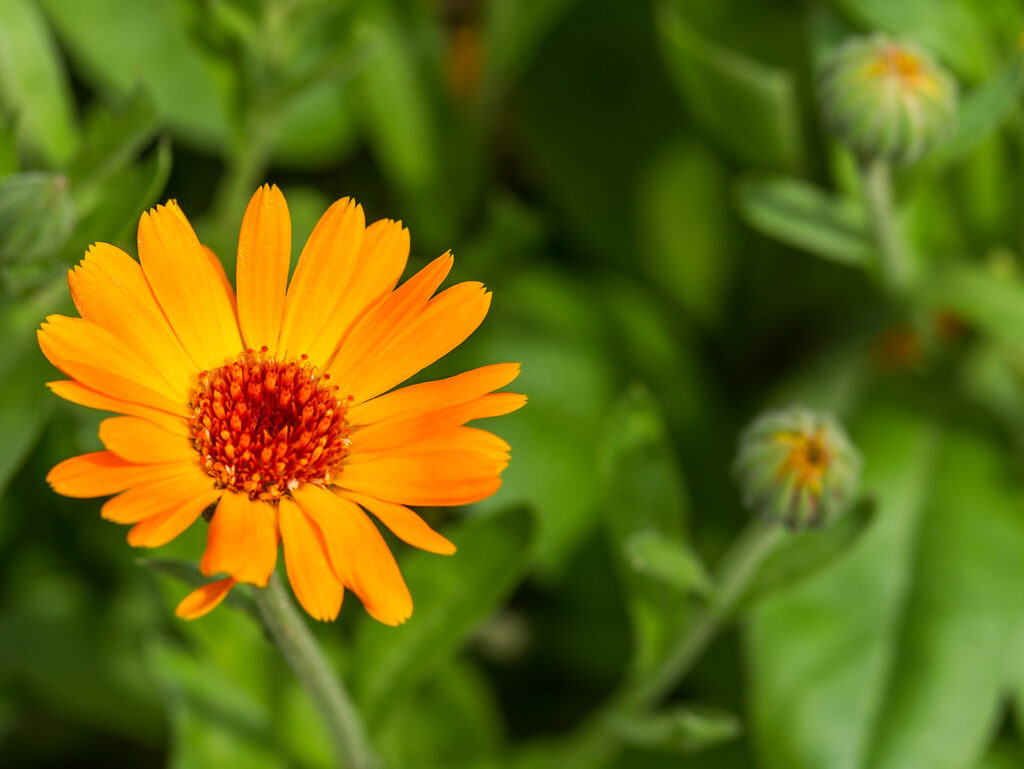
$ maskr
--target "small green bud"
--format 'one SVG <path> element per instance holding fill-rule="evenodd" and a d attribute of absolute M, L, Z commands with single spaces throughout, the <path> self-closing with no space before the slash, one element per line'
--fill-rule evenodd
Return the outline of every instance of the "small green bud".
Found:
<path fill-rule="evenodd" d="M 819 69 L 819 89 L 825 120 L 831 130 L 864 159 L 906 164 L 920 157 L 947 134 L 955 121 L 957 101 L 956 83 L 931 56 L 912 43 L 894 40 L 881 34 L 850 39 L 826 57 Z"/>
<path fill-rule="evenodd" d="M 740 485 L 744 504 L 764 516 L 782 521 L 794 528 L 813 526 L 838 516 L 850 505 L 859 483 L 862 460 L 842 426 L 832 415 L 795 406 L 786 409 L 770 411 L 759 416 L 742 434 L 734 470 Z"/>

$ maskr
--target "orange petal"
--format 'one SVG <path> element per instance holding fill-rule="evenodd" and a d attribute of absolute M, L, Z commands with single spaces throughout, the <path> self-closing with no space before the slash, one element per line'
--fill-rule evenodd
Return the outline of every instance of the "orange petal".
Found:
<path fill-rule="evenodd" d="M 105 447 L 127 461 L 138 463 L 149 463 L 172 462 L 179 460 L 197 459 L 198 455 L 191 440 L 178 434 L 172 434 L 150 421 L 132 416 L 121 416 L 105 419 L 99 426 L 99 437 Z"/>
<path fill-rule="evenodd" d="M 277 552 L 277 512 L 274 506 L 266 502 L 250 499 L 242 494 L 228 492 L 223 494 L 209 527 L 206 549 L 200 563 L 200 571 L 207 576 L 222 572 L 229 574 L 242 582 L 265 586 L 276 564 Z"/>
<path fill-rule="evenodd" d="M 41 349 L 51 363 L 66 374 L 92 389 L 118 399 L 141 404 L 175 414 L 187 415 L 184 397 L 174 390 L 163 377 L 106 329 L 83 319 L 53 315 L 48 317 L 37 333 Z"/>
<path fill-rule="evenodd" d="M 213 479 L 196 466 L 180 475 L 139 484 L 107 501 L 101 508 L 101 517 L 114 522 L 125 524 L 136 523 L 147 518 L 176 509 L 192 500 L 213 490 Z"/>
<path fill-rule="evenodd" d="M 205 245 L 201 246 L 212 268 L 217 275 L 221 285 L 228 298 L 237 323 L 237 301 L 234 290 L 228 278 L 222 262 L 212 249 Z"/>
<path fill-rule="evenodd" d="M 195 460 L 155 464 L 137 464 L 128 462 L 108 451 L 102 451 L 72 457 L 56 465 L 47 475 L 47 480 L 56 492 L 65 496 L 82 498 L 97 497 L 118 493 L 141 483 L 182 475 L 195 467 Z"/>
<path fill-rule="evenodd" d="M 328 621 L 336 618 L 341 608 L 343 596 L 343 586 L 332 570 L 328 559 L 327 546 L 319 529 L 295 503 L 288 499 L 282 499 L 279 504 L 279 515 L 281 535 L 288 578 L 293 591 L 302 606 L 315 620 Z"/>
<path fill-rule="evenodd" d="M 326 362 L 326 357 L 322 357 L 316 342 L 325 332 L 325 321 L 331 317 L 331 312 L 346 289 L 353 274 L 364 234 L 365 220 L 363 209 L 348 197 L 335 202 L 319 220 L 303 249 L 287 292 L 278 350 L 293 357 L 306 353 L 314 364 L 321 365 Z"/>
<path fill-rule="evenodd" d="M 346 464 L 335 482 L 339 487 L 391 502 L 410 505 L 460 505 L 478 501 L 494 493 L 500 486 L 500 473 L 508 463 L 478 452 L 458 450 L 438 450 L 409 453 L 382 454 L 370 460 L 352 464 Z"/>
<path fill-rule="evenodd" d="M 433 529 L 416 513 L 404 506 L 380 500 L 351 492 L 339 492 L 346 498 L 360 505 L 374 515 L 398 538 L 410 545 L 426 551 L 444 555 L 453 554 L 456 550 L 455 545 Z"/>
<path fill-rule="evenodd" d="M 364 366 L 366 362 L 377 358 L 381 349 L 401 333 L 403 329 L 417 317 L 429 301 L 431 296 L 448 274 L 453 264 L 450 254 L 446 253 L 432 262 L 369 310 L 356 325 L 341 344 L 334 359 L 327 370 L 343 392 L 349 393 L 353 382 L 360 373 L 365 373 Z"/>
<path fill-rule="evenodd" d="M 271 355 L 275 355 L 283 316 L 287 281 L 290 263 L 291 225 L 286 201 L 277 186 L 264 185 L 252 196 L 243 218 L 238 246 L 236 277 L 238 297 L 238 317 L 245 346 L 258 350 L 264 345 Z"/>
<path fill-rule="evenodd" d="M 295 338 L 290 345 L 295 354 L 307 353 L 311 361 L 319 365 L 330 361 L 344 336 L 369 308 L 394 289 L 406 265 L 410 246 L 409 233 L 400 223 L 389 220 L 378 220 L 365 229 L 352 273 L 346 285 L 337 287 L 332 304 L 317 324 L 315 317 L 304 318 L 308 324 L 296 328 Z"/>
<path fill-rule="evenodd" d="M 301 508 L 318 526 L 324 538 L 332 566 L 338 578 L 358 596 L 371 616 L 385 624 L 396 625 L 406 620 L 412 613 L 412 600 L 394 558 L 380 533 L 359 507 L 350 501 L 316 486 L 304 484 L 292 493 Z"/>
<path fill-rule="evenodd" d="M 343 391 L 351 395 L 356 403 L 360 403 L 394 387 L 450 352 L 473 333 L 486 316 L 492 295 L 479 283 L 466 282 L 453 286 L 434 297 L 417 317 L 398 330 L 394 337 L 386 339 L 373 353 L 360 360 L 358 368 L 348 370 L 338 383 Z"/>
<path fill-rule="evenodd" d="M 186 419 L 156 409 L 106 396 L 73 380 L 61 380 L 47 383 L 48 387 L 58 396 L 73 403 L 100 410 L 140 417 L 154 423 L 168 432 L 187 437 L 191 436 L 191 430 Z"/>
<path fill-rule="evenodd" d="M 205 584 L 191 593 L 178 604 L 175 613 L 179 618 L 190 620 L 200 618 L 214 609 L 224 600 L 232 588 L 238 582 L 233 578 L 230 577 Z"/>
<path fill-rule="evenodd" d="M 346 419 L 353 425 L 371 424 L 396 415 L 436 410 L 468 401 L 507 385 L 517 377 L 521 365 L 517 363 L 502 363 L 482 367 L 445 379 L 411 385 L 385 394 L 350 408 Z"/>
<path fill-rule="evenodd" d="M 68 279 L 72 297 L 82 317 L 105 328 L 124 343 L 133 353 L 147 362 L 183 397 L 188 393 L 197 369 L 171 328 L 144 278 L 141 268 L 127 253 L 107 244 L 100 243 L 91 247 L 81 265 L 68 272 Z"/>
<path fill-rule="evenodd" d="M 128 532 L 127 541 L 131 546 L 153 548 L 161 546 L 176 538 L 197 520 L 201 514 L 221 497 L 223 491 L 212 487 L 175 508 L 170 509 L 147 518 L 134 525 Z"/>
<path fill-rule="evenodd" d="M 173 201 L 142 214 L 139 225 L 138 242 L 140 259 L 145 276 L 179 339 L 201 369 L 210 369 L 224 364 L 242 351 L 242 344 L 234 311 L 221 279 L 184 215 Z"/>
<path fill-rule="evenodd" d="M 525 405 L 526 397 L 516 393 L 491 393 L 457 405 L 424 413 L 397 416 L 357 429 L 351 434 L 350 461 L 363 461 L 366 454 L 410 446 L 428 439 L 440 433 L 447 433 L 469 421 L 506 414 Z"/>

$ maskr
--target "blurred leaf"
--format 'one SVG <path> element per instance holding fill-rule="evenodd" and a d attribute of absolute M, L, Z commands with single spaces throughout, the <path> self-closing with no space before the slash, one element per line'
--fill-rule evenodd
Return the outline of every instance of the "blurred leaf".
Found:
<path fill-rule="evenodd" d="M 1024 754 L 1017 745 L 1005 741 L 1005 743 L 998 743 L 989 750 L 981 760 L 971 765 L 968 769 L 1019 769 L 1024 763 Z"/>
<path fill-rule="evenodd" d="M 626 716 L 614 723 L 613 727 L 618 737 L 628 745 L 654 751 L 687 754 L 701 752 L 736 738 L 741 732 L 740 722 L 732 713 L 704 707 L 683 706 L 657 713 L 640 716 Z"/>
<path fill-rule="evenodd" d="M 225 65 L 209 57 L 189 34 L 181 3 L 139 3 L 134 0 L 41 0 L 60 37 L 68 48 L 81 73 L 101 92 L 124 96 L 136 91 L 141 83 L 154 100 L 157 111 L 166 123 L 190 139 L 198 142 L 224 144 L 229 133 L 228 96 L 234 75 Z"/>
<path fill-rule="evenodd" d="M 459 551 L 448 560 L 432 554 L 417 552 L 402 560 L 402 572 L 417 605 L 412 617 L 400 627 L 393 628 L 364 617 L 355 636 L 354 657 L 359 665 L 350 671 L 354 694 L 372 731 L 394 713 L 399 703 L 445 664 L 458 650 L 475 628 L 504 600 L 519 578 L 530 556 L 531 518 L 525 510 L 515 509 L 504 513 L 468 520 L 447 534 Z"/>
<path fill-rule="evenodd" d="M 715 140 L 719 140 L 738 158 L 757 167 L 793 171 L 801 165 L 802 159 L 798 105 L 793 78 L 789 73 L 766 66 L 704 39 L 685 19 L 677 2 L 662 0 L 656 6 L 655 21 L 665 62 L 694 117 Z"/>
<path fill-rule="evenodd" d="M 1006 453 L 985 435 L 964 427 L 948 428 L 940 437 L 926 418 L 904 408 L 878 401 L 853 433 L 867 460 L 864 484 L 879 500 L 877 522 L 850 554 L 816 576 L 761 602 L 755 611 L 747 644 L 752 672 L 754 742 L 765 769 L 799 769 L 826 766 L 842 769 L 906 769 L 969 765 L 979 759 L 998 722 L 1008 654 L 1024 614 L 1024 574 L 1017 567 L 1024 558 L 1024 520 L 1019 513 L 1024 499 L 1008 471 Z"/>
<path fill-rule="evenodd" d="M 168 764 L 173 769 L 205 769 L 209 767 L 256 769 L 286 767 L 290 765 L 279 755 L 279 749 L 274 740 L 270 714 L 265 705 L 238 687 L 215 667 L 166 641 L 154 639 L 147 645 L 146 654 L 150 669 L 161 684 L 167 704 L 174 738 Z"/>
<path fill-rule="evenodd" d="M 437 141 L 431 108 L 425 97 L 426 92 L 420 80 L 421 63 L 418 59 L 419 50 L 405 39 L 401 26 L 385 2 L 366 4 L 365 26 L 362 30 L 363 40 L 368 49 L 367 61 L 355 80 L 365 105 L 368 135 L 379 163 L 395 184 L 406 190 L 422 190 L 435 181 L 439 170 L 436 165 Z"/>
<path fill-rule="evenodd" d="M 681 566 L 681 554 L 692 553 L 685 538 L 686 494 L 678 461 L 672 453 L 660 411 L 650 394 L 641 387 L 634 387 L 619 400 L 605 421 L 609 426 L 600 445 L 601 494 L 605 525 L 612 544 L 633 626 L 634 642 L 633 672 L 640 673 L 654 666 L 670 646 L 688 617 L 686 597 L 680 595 L 676 584 L 665 580 L 663 571 L 668 568 L 698 571 L 695 553 L 688 560 L 696 562 Z M 633 568 L 631 548 L 637 535 L 642 533 L 648 537 L 653 534 L 661 539 L 662 562 L 653 568 L 662 570 L 654 577 Z M 672 568 L 663 563 L 666 548 L 675 553 Z M 673 579 L 682 579 L 678 572 Z"/>
<path fill-rule="evenodd" d="M 1019 53 L 1014 55 L 988 80 L 963 98 L 957 112 L 955 128 L 949 138 L 927 155 L 923 162 L 929 168 L 938 168 L 960 159 L 984 141 L 1001 127 L 1019 107 L 1021 90 L 1024 83 L 1024 58 Z"/>
<path fill-rule="evenodd" d="M 987 71 L 991 61 L 991 47 L 976 18 L 960 0 L 937 2 L 929 0 L 832 0 L 834 4 L 869 31 L 879 30 L 923 44 L 934 51 L 947 64 L 969 79 L 978 79 Z"/>
<path fill-rule="evenodd" d="M 953 311 L 981 329 L 986 334 L 1013 347 L 1019 346 L 1021 341 L 1020 329 L 1024 327 L 1024 282 L 1011 275 L 1003 275 L 974 265 L 960 264 L 936 273 L 933 279 L 923 292 L 923 299 L 932 309 Z"/>
<path fill-rule="evenodd" d="M 654 530 L 638 531 L 626 539 L 624 547 L 626 557 L 630 565 L 636 572 L 653 577 L 675 588 L 683 594 L 694 593 L 704 596 L 714 588 L 712 579 L 705 565 L 698 555 L 682 542 L 669 538 Z"/>
<path fill-rule="evenodd" d="M 528 66 L 534 53 L 546 34 L 565 14 L 569 7 L 579 0 L 551 0 L 541 3 L 523 3 L 516 0 L 494 0 L 487 5 L 486 36 L 488 54 L 487 63 L 495 75 L 506 81 L 512 80 Z"/>
<path fill-rule="evenodd" d="M 171 577 L 181 582 L 191 590 L 195 589 L 211 581 L 208 577 L 201 574 L 195 562 L 172 558 L 148 557 L 139 557 L 134 560 L 138 565 Z M 241 586 L 230 591 L 224 601 L 225 604 L 248 614 L 258 623 L 262 622 L 256 605 L 252 595 L 247 587 Z"/>
<path fill-rule="evenodd" d="M 0 179 L 0 265 L 6 266 L 12 263 L 26 263 L 53 256 L 65 243 L 75 223 L 76 211 L 70 195 L 67 178 L 63 175 L 40 172 L 25 172 Z"/>
<path fill-rule="evenodd" d="M 749 607 L 776 591 L 790 586 L 815 574 L 834 563 L 857 544 L 869 529 L 875 517 L 875 508 L 873 502 L 865 501 L 856 506 L 824 529 L 814 529 L 790 533 L 779 547 L 773 550 L 752 578 L 739 604 Z"/>
<path fill-rule="evenodd" d="M 731 205 L 725 164 L 705 143 L 690 139 L 673 141 L 650 160 L 646 174 L 639 181 L 637 205 L 640 232 L 647 241 L 641 255 L 645 271 L 657 288 L 666 291 L 697 319 L 707 322 L 719 320 L 732 272 L 732 228 Z M 690 226 L 680 213 L 685 211 L 691 220 L 704 223 L 701 227 Z"/>
<path fill-rule="evenodd" d="M 748 224 L 764 234 L 819 257 L 845 265 L 863 267 L 869 264 L 874 254 L 864 215 L 859 206 L 846 199 L 832 196 L 813 186 L 785 176 L 743 180 L 738 189 L 739 208 Z"/>
<path fill-rule="evenodd" d="M 60 57 L 45 20 L 35 3 L 30 0 L 4 0 L 0 5 L 0 100 L 15 117 L 20 140 L 40 154 L 47 165 L 55 168 L 72 156 L 77 140 L 72 97 Z"/>

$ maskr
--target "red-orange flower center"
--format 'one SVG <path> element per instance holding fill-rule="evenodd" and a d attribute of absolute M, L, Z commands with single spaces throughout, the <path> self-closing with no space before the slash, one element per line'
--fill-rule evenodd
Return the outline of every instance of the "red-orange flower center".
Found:
<path fill-rule="evenodd" d="M 203 466 L 221 487 L 248 494 L 253 499 L 275 501 L 302 483 L 326 484 L 339 474 L 350 444 L 346 402 L 338 397 L 337 389 L 303 357 L 300 361 L 282 362 L 266 355 L 265 347 L 262 352 L 247 351 L 234 362 L 201 373 L 190 400 L 193 441 Z"/>

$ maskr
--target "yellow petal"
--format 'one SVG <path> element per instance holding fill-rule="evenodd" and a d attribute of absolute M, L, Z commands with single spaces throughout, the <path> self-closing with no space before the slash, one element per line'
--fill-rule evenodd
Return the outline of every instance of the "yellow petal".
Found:
<path fill-rule="evenodd" d="M 140 220 L 138 238 L 140 260 L 146 278 L 178 337 L 197 365 L 204 370 L 218 367 L 242 352 L 242 343 L 233 309 L 220 277 L 181 210 L 172 202 L 143 214 Z"/>
<path fill-rule="evenodd" d="M 47 480 L 57 493 L 71 497 L 86 498 L 104 496 L 120 492 L 142 483 L 181 475 L 191 471 L 195 465 L 195 460 L 155 464 L 137 464 L 126 461 L 109 451 L 102 451 L 72 457 L 59 463 L 47 474 Z"/>
<path fill-rule="evenodd" d="M 365 217 L 362 208 L 347 197 L 334 203 L 320 219 L 303 249 L 287 292 L 279 345 L 279 351 L 294 358 L 306 353 L 315 365 L 321 365 L 327 361 L 313 355 L 315 342 L 324 332 L 340 294 L 344 293 L 353 273 L 364 235 Z"/>
<path fill-rule="evenodd" d="M 405 506 L 387 502 L 364 495 L 339 490 L 341 495 L 365 508 L 377 518 L 397 537 L 411 546 L 430 552 L 446 555 L 453 554 L 456 550 L 455 545 L 433 529 L 417 514 Z"/>
<path fill-rule="evenodd" d="M 197 466 L 180 475 L 139 484 L 107 501 L 101 508 L 101 517 L 117 523 L 132 524 L 153 516 L 177 509 L 196 498 L 200 497 L 213 490 L 213 479 Z"/>
<path fill-rule="evenodd" d="M 286 201 L 277 186 L 263 185 L 252 197 L 243 218 L 238 246 L 236 277 L 238 296 L 238 315 L 244 343 L 247 347 L 257 350 L 266 345 L 271 355 L 275 355 L 283 316 L 287 281 L 290 263 L 291 225 Z"/>
<path fill-rule="evenodd" d="M 387 501 L 410 505 L 460 505 L 478 501 L 491 495 L 500 487 L 500 473 L 508 463 L 478 452 L 442 450 L 409 453 L 381 454 L 369 460 L 345 465 L 342 472 L 334 481 L 338 487 Z"/>
<path fill-rule="evenodd" d="M 295 503 L 288 499 L 282 499 L 279 504 L 279 516 L 282 542 L 289 583 L 300 604 L 315 620 L 328 621 L 336 618 L 341 608 L 343 597 L 343 587 L 331 568 L 328 558 L 327 547 L 320 530 Z"/>
<path fill-rule="evenodd" d="M 195 590 L 179 603 L 176 609 L 176 615 L 183 619 L 192 620 L 203 616 L 218 606 L 226 597 L 237 581 L 230 577 L 208 583 Z"/>
<path fill-rule="evenodd" d="M 412 600 L 394 558 L 380 533 L 357 505 L 335 494 L 310 484 L 304 484 L 293 492 L 294 498 L 304 512 L 312 518 L 322 533 L 334 571 L 338 578 L 358 596 L 371 616 L 385 624 L 396 625 L 406 620 L 412 613 Z"/>
<path fill-rule="evenodd" d="M 186 419 L 169 413 L 138 404 L 113 398 L 91 389 L 73 380 L 60 380 L 46 383 L 48 387 L 58 396 L 68 401 L 94 409 L 140 417 L 154 423 L 168 432 L 186 437 L 191 437 L 191 429 Z"/>
<path fill-rule="evenodd" d="M 178 536 L 194 523 L 202 513 L 219 499 L 223 492 L 212 487 L 197 496 L 191 498 L 179 506 L 146 518 L 134 525 L 127 535 L 127 541 L 131 546 L 153 548 L 163 546 Z"/>
<path fill-rule="evenodd" d="M 190 438 L 168 432 L 152 422 L 134 416 L 121 416 L 105 419 L 99 426 L 99 436 L 105 447 L 127 461 L 138 463 L 152 463 L 171 462 L 199 458 Z"/>
<path fill-rule="evenodd" d="M 199 564 L 201 572 L 208 576 L 218 573 L 227 573 L 242 582 L 265 586 L 275 566 L 277 554 L 277 511 L 273 505 L 259 500 L 250 500 L 247 496 L 225 491 L 209 525 L 206 549 Z"/>

